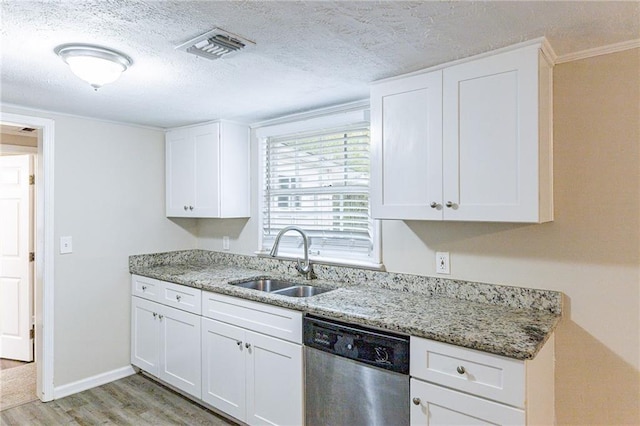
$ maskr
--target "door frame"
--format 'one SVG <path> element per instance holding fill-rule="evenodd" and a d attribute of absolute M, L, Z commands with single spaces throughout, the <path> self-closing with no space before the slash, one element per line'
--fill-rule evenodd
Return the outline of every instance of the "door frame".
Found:
<path fill-rule="evenodd" d="M 38 397 L 44 402 L 53 400 L 54 394 L 54 251 L 54 137 L 55 128 L 54 120 L 24 115 L 0 112 L 0 123 L 9 125 L 31 127 L 40 130 L 37 150 L 35 212 L 35 245 L 36 259 L 34 290 L 35 296 L 35 357 L 37 369 L 37 379 L 36 392 Z"/>

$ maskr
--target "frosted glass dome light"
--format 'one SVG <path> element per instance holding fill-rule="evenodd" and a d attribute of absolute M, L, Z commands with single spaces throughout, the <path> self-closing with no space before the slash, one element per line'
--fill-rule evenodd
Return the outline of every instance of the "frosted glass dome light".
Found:
<path fill-rule="evenodd" d="M 94 45 L 78 44 L 66 44 L 57 47 L 54 51 L 59 56 L 67 63 L 74 74 L 91 85 L 96 91 L 105 84 L 110 83 L 118 79 L 123 72 L 132 64 L 132 60 L 122 53 L 106 48 Z"/>

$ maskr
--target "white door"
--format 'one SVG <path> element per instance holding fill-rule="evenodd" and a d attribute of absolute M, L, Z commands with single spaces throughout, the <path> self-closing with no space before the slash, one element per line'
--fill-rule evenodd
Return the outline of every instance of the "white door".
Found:
<path fill-rule="evenodd" d="M 245 391 L 246 387 L 245 378 L 246 374 L 245 359 L 246 347 L 245 330 L 234 326 L 202 317 L 202 400 L 212 406 L 244 422 L 246 416 Z"/>
<path fill-rule="evenodd" d="M 443 182 L 444 220 L 498 221 L 507 222 L 538 222 L 538 166 L 539 162 L 538 111 L 538 47 L 532 46 L 527 48 L 488 57 L 447 68 L 443 72 L 443 162 L 444 178 Z"/>
<path fill-rule="evenodd" d="M 505 405 L 424 382 L 420 380 L 411 379 L 410 383 L 411 410 L 410 414 L 411 425 L 434 426 L 467 425 L 524 425 L 526 420 L 524 411 Z"/>
<path fill-rule="evenodd" d="M 161 306 L 158 317 L 160 322 L 160 369 L 158 377 L 170 384 L 198 398 L 201 396 L 201 316 L 165 306 Z"/>
<path fill-rule="evenodd" d="M 442 70 L 374 85 L 371 89 L 371 109 L 372 161 L 371 176 L 372 182 L 371 205 L 373 217 L 383 219 L 419 219 L 442 220 Z"/>
<path fill-rule="evenodd" d="M 32 248 L 32 213 L 33 187 L 30 182 L 33 164 L 31 155 L 0 156 L 0 306 L 1 310 L 0 321 L 0 357 L 25 361 L 33 361 L 33 346 L 30 334 L 33 315 L 33 294 L 32 279 L 33 271 L 30 255 Z"/>
<path fill-rule="evenodd" d="M 132 297 L 131 330 L 132 337 L 131 358 L 131 363 L 153 375 L 158 376 L 159 368 L 159 322 L 158 313 L 160 305 L 150 301 L 136 297 Z"/>
<path fill-rule="evenodd" d="M 250 425 L 304 425 L 304 414 L 303 397 L 304 393 L 303 376 L 303 363 L 302 346 L 264 335 L 248 331 L 245 336 L 249 346 L 246 356 L 247 374 L 247 415 L 246 422 Z"/>

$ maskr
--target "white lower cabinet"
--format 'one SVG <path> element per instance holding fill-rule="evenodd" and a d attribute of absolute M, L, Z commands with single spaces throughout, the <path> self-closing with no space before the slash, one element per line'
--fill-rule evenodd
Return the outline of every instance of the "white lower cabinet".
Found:
<path fill-rule="evenodd" d="M 212 406 L 248 424 L 301 425 L 304 419 L 303 408 L 302 346 L 208 318 L 202 318 L 203 379 L 202 400 Z"/>
<path fill-rule="evenodd" d="M 411 425 L 417 425 L 549 425 L 554 424 L 554 346 L 553 335 L 533 360 L 522 361 L 411 336 L 410 369 Z"/>
<path fill-rule="evenodd" d="M 131 363 L 150 374 L 183 391 L 198 398 L 201 396 L 201 348 L 200 344 L 201 326 L 201 316 L 134 296 L 132 300 L 132 338 Z"/>
<path fill-rule="evenodd" d="M 202 371 L 203 375 L 202 400 L 219 410 L 224 412 L 247 424 L 294 425 L 304 425 L 304 389 L 302 333 L 302 312 L 203 291 L 202 304 Z"/>
<path fill-rule="evenodd" d="M 304 425 L 304 396 L 302 322 L 302 312 L 203 291 L 190 287 L 134 275 L 132 282 L 131 363 L 147 373 L 244 423 L 251 425 Z"/>
<path fill-rule="evenodd" d="M 410 416 L 412 425 L 484 425 L 488 424 L 501 425 L 525 425 L 525 414 L 523 410 L 515 408 L 481 398 L 445 388 L 412 378 L 410 382 L 411 395 L 413 400 Z"/>
<path fill-rule="evenodd" d="M 214 407 L 240 420 L 244 420 L 246 411 L 246 363 L 245 354 L 248 350 L 244 348 L 245 340 L 245 330 L 240 328 L 202 317 L 202 383 L 203 387 L 202 400 Z"/>

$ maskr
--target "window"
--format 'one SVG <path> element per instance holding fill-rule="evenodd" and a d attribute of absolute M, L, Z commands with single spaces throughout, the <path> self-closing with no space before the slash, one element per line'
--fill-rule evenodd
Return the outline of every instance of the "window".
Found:
<path fill-rule="evenodd" d="M 278 232 L 286 226 L 295 225 L 303 228 L 310 238 L 310 255 L 311 259 L 353 264 L 379 264 L 376 227 L 370 215 L 369 198 L 369 122 L 360 122 L 318 131 L 306 131 L 293 134 L 273 135 L 262 139 L 263 178 L 262 183 L 262 252 L 269 252 Z M 299 234 L 290 231 L 281 238 L 278 255 L 297 257 L 302 256 L 302 240 Z"/>

